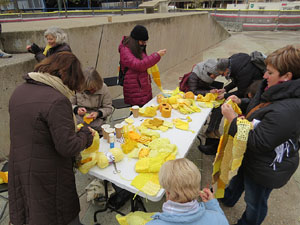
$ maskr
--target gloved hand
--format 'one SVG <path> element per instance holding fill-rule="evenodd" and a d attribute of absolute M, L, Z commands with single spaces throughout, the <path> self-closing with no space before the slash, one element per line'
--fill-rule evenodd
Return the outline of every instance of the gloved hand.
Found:
<path fill-rule="evenodd" d="M 31 52 L 34 54 L 36 54 L 42 51 L 39 46 L 34 43 L 33 43 L 30 48 L 30 49 L 27 50 Z"/>

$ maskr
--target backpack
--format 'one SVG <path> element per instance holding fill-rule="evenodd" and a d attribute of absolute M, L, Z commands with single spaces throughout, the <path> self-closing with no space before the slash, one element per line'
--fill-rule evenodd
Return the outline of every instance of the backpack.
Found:
<path fill-rule="evenodd" d="M 189 90 L 188 82 L 189 76 L 190 76 L 192 72 L 191 72 L 184 74 L 184 75 L 181 80 L 179 84 L 179 87 L 180 91 L 184 92 L 188 92 Z"/>
<path fill-rule="evenodd" d="M 255 52 L 250 53 L 251 61 L 262 73 L 265 73 L 266 69 L 266 66 L 264 60 L 265 62 L 266 56 L 262 53 L 257 51 L 253 51 Z"/>
<path fill-rule="evenodd" d="M 123 86 L 125 75 L 128 69 L 126 66 L 123 71 L 123 68 L 122 70 L 121 63 L 119 63 L 119 70 L 118 81 L 118 85 Z"/>

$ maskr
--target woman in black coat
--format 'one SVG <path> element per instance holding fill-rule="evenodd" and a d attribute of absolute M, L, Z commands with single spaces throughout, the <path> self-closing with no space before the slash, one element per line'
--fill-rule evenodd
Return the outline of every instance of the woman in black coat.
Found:
<path fill-rule="evenodd" d="M 300 124 L 299 116 L 300 108 L 300 49 L 293 46 L 287 46 L 277 50 L 268 56 L 266 60 L 267 70 L 264 75 L 264 80 L 255 96 L 248 105 L 246 118 L 253 123 L 254 129 L 249 132 L 247 146 L 243 161 L 237 175 L 231 180 L 230 185 L 226 188 L 225 195 L 222 201 L 226 206 L 232 207 L 239 199 L 244 190 L 245 192 L 246 210 L 237 224 L 242 225 L 246 224 L 257 225 L 262 223 L 267 213 L 268 208 L 267 203 L 271 191 L 275 188 L 280 188 L 285 185 L 297 169 L 299 162 L 299 157 L 298 152 L 299 148 Z M 229 104 L 223 104 L 222 109 L 222 113 L 227 120 L 231 123 L 229 131 L 230 135 L 234 136 L 237 128 L 236 123 L 238 118 Z M 229 97 L 236 102 L 241 103 L 240 99 L 235 96 Z"/>

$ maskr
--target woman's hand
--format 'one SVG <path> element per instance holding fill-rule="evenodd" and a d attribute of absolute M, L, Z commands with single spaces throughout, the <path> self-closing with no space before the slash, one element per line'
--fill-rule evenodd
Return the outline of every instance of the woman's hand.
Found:
<path fill-rule="evenodd" d="M 94 120 L 98 117 L 99 113 L 97 112 L 92 112 L 85 118 L 93 118 Z"/>
<path fill-rule="evenodd" d="M 208 202 L 210 200 L 214 199 L 214 195 L 213 194 L 210 190 L 211 189 L 205 188 L 199 193 L 199 194 L 203 202 Z"/>
<path fill-rule="evenodd" d="M 221 108 L 223 116 L 231 123 L 233 119 L 237 117 L 237 114 L 236 114 L 231 106 L 231 105 L 225 103 L 225 104 L 222 105 Z"/>
<path fill-rule="evenodd" d="M 230 99 L 237 104 L 241 104 L 241 99 L 234 95 L 229 96 L 226 100 L 229 100 Z"/>
<path fill-rule="evenodd" d="M 165 55 L 167 50 L 165 49 L 161 50 L 160 50 L 157 52 L 161 57 Z"/>
<path fill-rule="evenodd" d="M 220 94 L 219 94 L 217 98 L 217 100 L 225 99 L 224 98 L 224 93 Z"/>
<path fill-rule="evenodd" d="M 218 93 L 218 90 L 217 89 L 214 89 L 210 90 L 210 93 Z"/>
<path fill-rule="evenodd" d="M 87 110 L 83 107 L 79 107 L 77 113 L 79 116 L 84 116 L 87 112 Z"/>
<path fill-rule="evenodd" d="M 216 91 L 220 94 L 222 94 L 226 92 L 227 91 L 223 88 L 224 89 L 219 89 Z"/>

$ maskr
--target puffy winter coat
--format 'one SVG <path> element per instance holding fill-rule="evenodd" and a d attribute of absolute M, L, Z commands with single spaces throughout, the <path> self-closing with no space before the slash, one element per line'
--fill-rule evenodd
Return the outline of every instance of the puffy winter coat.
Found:
<path fill-rule="evenodd" d="M 262 121 L 249 133 L 246 151 L 242 165 L 244 172 L 254 181 L 259 184 L 268 188 L 279 188 L 286 184 L 299 165 L 299 158 L 298 151 L 299 147 L 298 142 L 300 134 L 300 122 L 299 118 L 300 106 L 300 79 L 296 79 L 272 86 L 264 92 L 266 81 L 262 82 L 262 85 L 254 97 L 249 104 L 247 111 L 248 112 L 260 103 L 270 102 L 270 104 L 253 112 L 248 119 L 251 121 L 255 119 Z M 281 163 L 275 161 L 275 168 L 271 165 L 276 157 L 276 153 L 274 149 L 278 146 L 288 141 L 290 139 L 293 143 L 289 143 L 288 148 L 288 153 L 285 153 Z M 234 136 L 236 129 L 236 119 L 232 121 L 229 133 Z"/>
<path fill-rule="evenodd" d="M 112 98 L 106 85 L 107 84 L 103 84 L 103 87 L 99 90 L 98 90 L 93 94 L 87 94 L 83 92 L 81 93 L 76 93 L 76 94 L 71 100 L 73 107 L 73 108 L 78 107 L 84 107 L 86 108 L 88 113 L 100 111 L 102 112 L 102 116 L 96 119 L 91 123 L 88 125 L 101 133 L 101 126 L 106 118 L 110 115 L 111 115 L 113 109 L 112 104 Z M 83 117 L 78 115 L 76 115 L 77 123 L 82 123 L 83 121 Z"/>
<path fill-rule="evenodd" d="M 120 58 L 120 63 L 122 68 L 128 68 L 128 69 L 125 75 L 123 86 L 123 91 L 124 99 L 125 103 L 132 105 L 137 105 L 142 106 L 152 99 L 152 94 L 151 79 L 147 72 L 147 69 L 153 66 L 158 63 L 161 57 L 158 53 L 154 53 L 148 56 L 144 52 L 141 59 L 136 58 L 128 47 L 123 44 L 124 36 L 119 46 Z"/>
<path fill-rule="evenodd" d="M 42 51 L 37 53 L 36 55 L 35 53 L 35 57 L 38 62 L 39 62 L 53 54 L 60 52 L 67 51 L 71 52 L 71 49 L 69 45 L 65 43 L 61 43 L 63 44 L 59 44 L 51 48 L 47 51 L 46 55 L 43 54 L 44 49 L 42 49 Z"/>
<path fill-rule="evenodd" d="M 75 126 L 73 118 L 72 107 L 71 103 L 68 98 L 55 89 L 51 87 L 32 80 L 27 76 L 25 83 L 16 88 L 9 101 L 10 125 L 10 137 L 11 141 L 9 159 L 9 181 L 8 185 L 9 201 L 9 210 L 11 223 L 15 225 L 65 225 L 71 222 L 78 215 L 80 210 L 79 201 L 76 189 L 72 158 L 92 143 L 92 136 L 87 128 L 75 133 Z"/>
<path fill-rule="evenodd" d="M 231 95 L 235 95 L 241 98 L 245 97 L 246 92 L 248 87 L 256 80 L 260 80 L 263 79 L 263 72 L 258 68 L 251 62 L 251 58 L 248 54 L 242 53 L 232 55 L 229 59 L 230 59 L 230 77 L 233 81 L 231 83 L 225 86 L 226 93 L 227 92 L 228 92 L 234 88 L 237 87 L 237 91 L 232 92 L 224 95 L 225 99 Z"/>

